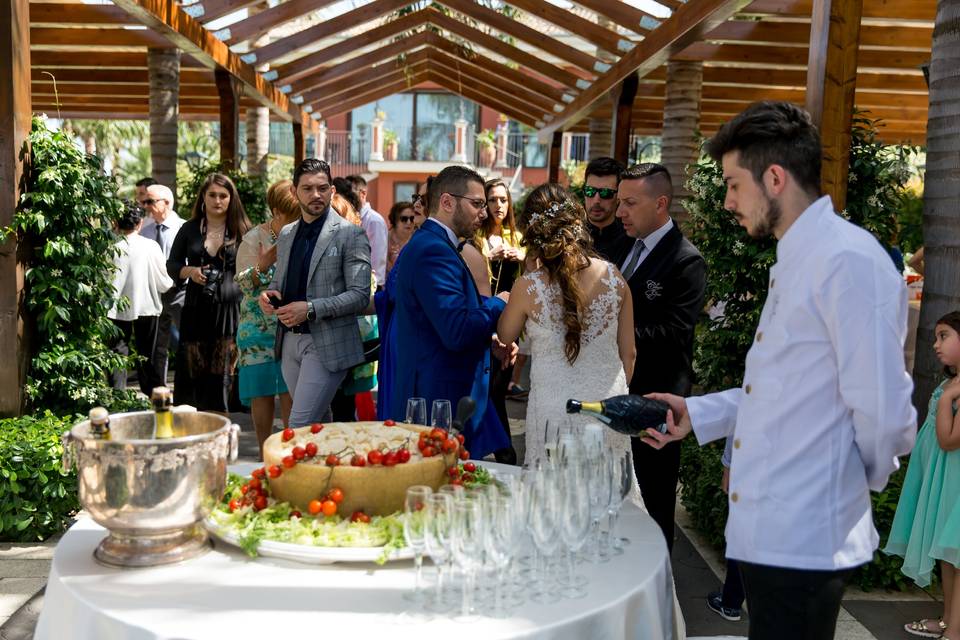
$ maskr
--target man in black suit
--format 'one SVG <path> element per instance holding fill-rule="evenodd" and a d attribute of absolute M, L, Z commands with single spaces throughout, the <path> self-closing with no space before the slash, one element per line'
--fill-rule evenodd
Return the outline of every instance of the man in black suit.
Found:
<path fill-rule="evenodd" d="M 584 197 L 588 220 L 588 228 L 594 243 L 594 248 L 602 258 L 619 266 L 630 249 L 633 245 L 633 239 L 627 236 L 620 220 L 616 217 L 617 203 L 617 189 L 621 175 L 625 168 L 623 164 L 614 158 L 601 157 L 590 161 L 585 170 Z"/>
<path fill-rule="evenodd" d="M 694 327 L 704 302 L 706 264 L 700 253 L 684 236 L 668 214 L 673 194 L 671 177 L 666 168 L 659 164 L 645 163 L 628 168 L 622 173 L 618 189 L 619 204 L 616 213 L 628 236 L 634 239 L 633 245 L 619 266 L 630 287 L 633 299 L 637 363 L 630 385 L 630 393 L 641 395 L 653 392 L 667 392 L 686 396 L 691 392 Z M 662 530 L 671 550 L 674 537 L 674 518 L 680 461 L 680 442 L 674 442 L 660 450 L 653 449 L 636 438 L 633 443 L 634 465 L 646 508 Z"/>

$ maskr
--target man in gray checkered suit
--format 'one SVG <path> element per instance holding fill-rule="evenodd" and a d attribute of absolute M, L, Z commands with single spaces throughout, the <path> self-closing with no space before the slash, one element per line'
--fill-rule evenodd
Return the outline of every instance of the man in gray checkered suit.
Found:
<path fill-rule="evenodd" d="M 291 427 L 297 427 L 328 419 L 331 400 L 351 367 L 363 362 L 364 356 L 356 315 L 368 306 L 371 294 L 371 270 L 370 247 L 363 229 L 343 219 L 329 206 L 334 192 L 329 164 L 321 160 L 307 158 L 294 170 L 293 191 L 301 206 L 301 219 L 283 228 L 277 241 L 276 269 L 270 287 L 260 295 L 260 308 L 267 314 L 276 313 L 279 320 L 276 345 L 284 379 L 293 397 L 293 404 L 289 421 Z"/>

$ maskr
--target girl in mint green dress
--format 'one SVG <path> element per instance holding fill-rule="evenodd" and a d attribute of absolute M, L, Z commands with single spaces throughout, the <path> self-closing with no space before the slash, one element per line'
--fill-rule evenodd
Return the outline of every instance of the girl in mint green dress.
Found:
<path fill-rule="evenodd" d="M 960 378 L 957 374 L 960 363 L 960 312 L 950 312 L 936 323 L 934 348 L 948 378 L 935 389 L 930 400 L 927 417 L 918 435 L 910 460 L 885 552 L 904 557 L 902 572 L 922 587 L 929 586 L 934 563 L 940 561 L 944 598 L 944 617 L 940 620 L 921 620 L 905 624 L 905 630 L 914 635 L 960 640 L 960 563 L 960 444 L 960 421 L 957 417 L 957 401 L 960 396 Z"/>

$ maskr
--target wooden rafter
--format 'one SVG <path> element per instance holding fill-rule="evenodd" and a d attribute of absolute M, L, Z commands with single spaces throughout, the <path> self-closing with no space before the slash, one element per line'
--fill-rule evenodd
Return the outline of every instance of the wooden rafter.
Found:
<path fill-rule="evenodd" d="M 169 41 L 151 30 L 135 30 L 119 28 L 62 28 L 32 27 L 30 30 L 31 48 L 49 45 L 60 47 L 161 47 L 169 47 Z"/>
<path fill-rule="evenodd" d="M 787 65 L 806 67 L 808 54 L 807 47 L 781 47 L 746 44 L 717 44 L 698 42 L 686 48 L 673 56 L 676 60 L 721 62 L 728 63 L 749 63 L 778 68 Z M 860 67 L 892 69 L 905 69 L 916 70 L 930 59 L 930 51 L 916 51 L 860 49 L 859 62 Z"/>
<path fill-rule="evenodd" d="M 205 24 L 240 10 L 245 9 L 264 3 L 263 0 L 200 0 L 202 1 L 185 6 L 184 9 L 189 14 Z"/>
<path fill-rule="evenodd" d="M 148 72 L 144 69 L 140 70 L 96 69 L 47 69 L 35 66 L 31 71 L 32 82 L 55 83 L 71 83 L 94 84 L 106 87 L 122 87 L 128 84 L 148 84 Z M 196 85 L 212 86 L 214 80 L 212 71 L 204 69 L 180 69 L 180 88 Z"/>
<path fill-rule="evenodd" d="M 321 50 L 296 59 L 286 64 L 276 67 L 277 81 L 281 86 L 298 80 L 335 60 L 370 45 L 400 34 L 422 25 L 429 10 L 418 10 L 361 33 Z"/>
<path fill-rule="evenodd" d="M 405 66 L 399 66 L 395 60 L 388 60 L 377 65 L 356 70 L 320 88 L 303 95 L 305 104 L 311 104 L 316 110 L 316 104 L 330 101 L 331 97 L 339 94 L 352 92 L 360 87 L 397 73 L 404 75 L 413 75 L 414 68 L 427 62 L 429 58 L 426 49 L 420 49 L 408 55 L 405 60 Z"/>
<path fill-rule="evenodd" d="M 272 42 L 258 49 L 251 54 L 251 58 L 258 64 L 267 63 L 325 38 L 342 32 L 388 14 L 409 4 L 410 0 L 377 0 L 336 17 Z"/>
<path fill-rule="evenodd" d="M 331 116 L 346 112 L 395 93 L 410 89 L 428 80 L 428 72 L 424 72 L 413 78 L 399 80 L 393 83 L 383 84 L 375 91 L 362 95 L 351 96 L 350 100 L 338 101 L 328 105 L 320 112 L 323 117 L 327 118 Z"/>
<path fill-rule="evenodd" d="M 458 87 L 457 83 L 448 79 L 442 75 L 431 71 L 430 79 L 437 84 L 453 93 L 460 95 L 477 103 L 486 104 L 513 119 L 529 126 L 534 126 L 530 115 L 522 112 L 514 107 L 512 101 L 508 103 L 502 103 L 469 86 L 464 86 Z"/>
<path fill-rule="evenodd" d="M 576 0 L 578 4 L 597 13 L 598 15 L 607 17 L 616 24 L 639 34 L 644 34 L 659 23 L 660 19 L 656 18 L 650 14 L 634 7 L 621 0 Z"/>
<path fill-rule="evenodd" d="M 656 29 L 650 32 L 645 39 L 625 55 L 558 115 L 546 114 L 551 121 L 539 131 L 540 142 L 551 141 L 553 132 L 561 130 L 582 117 L 597 100 L 604 96 L 619 82 L 632 73 L 637 73 L 640 78 L 663 64 L 671 53 L 682 50 L 727 19 L 746 4 L 748 0 L 703 0 L 683 5 Z"/>
<path fill-rule="evenodd" d="M 416 78 L 422 78 L 428 69 L 428 60 L 423 60 L 414 65 L 407 70 L 394 69 L 384 73 L 380 76 L 356 84 L 352 90 L 329 95 L 311 105 L 315 114 L 318 113 L 325 118 L 331 108 L 344 102 L 360 99 L 370 101 L 377 99 L 366 100 L 368 96 L 374 95 L 386 85 L 395 85 L 401 82 L 405 82 L 407 87 L 411 86 Z"/>
<path fill-rule="evenodd" d="M 578 50 L 538 31 L 520 22 L 509 18 L 472 0 L 438 0 L 444 5 L 491 27 L 503 33 L 507 33 L 519 40 L 526 43 L 584 70 L 589 74 L 588 80 L 598 74 L 598 60 L 593 56 Z M 602 62 L 599 68 L 603 68 Z"/>
<path fill-rule="evenodd" d="M 144 99 L 149 97 L 149 83 L 131 84 L 75 83 L 64 83 L 40 82 L 35 80 L 31 83 L 33 96 L 85 96 L 102 95 L 120 97 L 137 97 Z M 210 97 L 216 98 L 217 94 L 216 90 L 211 84 L 206 85 L 181 85 L 179 89 L 179 98 Z"/>
<path fill-rule="evenodd" d="M 77 68 L 100 69 L 108 68 L 119 69 L 148 69 L 146 51 L 138 52 L 104 52 L 72 50 L 40 50 L 32 52 L 31 58 L 33 68 Z M 181 59 L 181 68 L 197 68 L 201 66 L 197 61 L 185 55 Z"/>
<path fill-rule="evenodd" d="M 598 24 L 548 2 L 540 0 L 511 0 L 510 4 L 526 12 L 553 24 L 615 56 L 621 56 L 632 47 L 631 42 L 618 34 Z M 605 2 L 612 4 L 620 0 L 605 0 Z"/>
<path fill-rule="evenodd" d="M 478 66 L 465 65 L 457 59 L 437 50 L 430 50 L 429 55 L 436 68 L 458 82 L 479 83 L 506 96 L 512 96 L 515 101 L 529 105 L 533 114 L 553 109 L 553 101 L 533 91 L 528 90 L 511 83 L 494 71 L 485 69 L 482 65 Z"/>
<path fill-rule="evenodd" d="M 494 100 L 501 104 L 511 104 L 515 110 L 526 114 L 531 118 L 542 111 L 542 107 L 521 100 L 513 93 L 502 89 L 491 83 L 479 81 L 472 84 L 470 88 L 486 98 L 476 101 L 482 103 L 488 100 Z M 450 90 L 465 96 L 461 79 L 457 77 L 457 71 L 435 60 L 432 60 L 430 69 L 432 74 L 445 78 L 447 86 L 455 86 Z"/>
<path fill-rule="evenodd" d="M 711 101 L 736 103 L 741 105 L 763 100 L 780 100 L 803 104 L 805 97 L 805 89 L 785 89 L 769 87 L 754 87 L 740 86 L 732 87 L 708 84 L 704 83 L 702 87 L 702 101 L 701 105 L 704 110 Z M 923 95 L 897 94 L 880 91 L 857 89 L 857 105 L 864 108 L 879 107 L 898 107 L 926 111 L 928 107 L 928 97 Z M 664 92 L 664 83 L 649 83 L 641 85 L 642 91 L 638 93 L 635 103 L 646 103 L 662 107 Z M 592 114 L 600 113 L 602 109 L 597 109 Z"/>
<path fill-rule="evenodd" d="M 30 25 L 37 24 L 66 25 L 70 24 L 103 25 L 135 25 L 139 24 L 123 10 L 110 4 L 101 5 L 48 2 L 29 2 Z"/>
<path fill-rule="evenodd" d="M 708 41 L 746 41 L 778 45 L 791 44 L 808 45 L 810 37 L 810 24 L 806 22 L 784 22 L 741 20 L 728 20 L 709 32 L 704 39 Z M 866 24 L 861 26 L 861 48 L 878 47 L 885 47 L 897 49 L 919 49 L 929 52 L 932 44 L 932 27 L 928 25 L 882 25 Z"/>
<path fill-rule="evenodd" d="M 230 25 L 225 30 L 229 35 L 224 39 L 230 46 L 249 40 L 253 40 L 265 34 L 271 29 L 309 13 L 313 11 L 317 11 L 337 1 L 338 0 L 287 0 L 289 1 L 278 4 Z"/>
<path fill-rule="evenodd" d="M 226 69 L 244 85 L 244 92 L 285 119 L 290 118 L 298 122 L 306 121 L 308 117 L 298 106 L 291 103 L 284 94 L 266 80 L 252 67 L 244 62 L 223 43 L 217 39 L 171 0 L 114 0 L 115 4 L 128 12 L 142 23 L 158 32 L 189 55 L 194 56 L 207 67 Z"/>
<path fill-rule="evenodd" d="M 864 3 L 862 18 L 870 18 L 916 20 L 934 22 L 936 9 L 936 3 L 929 0 L 873 0 Z M 752 14 L 784 16 L 798 16 L 808 18 L 812 15 L 813 0 L 755 0 L 743 10 L 743 14 Z"/>

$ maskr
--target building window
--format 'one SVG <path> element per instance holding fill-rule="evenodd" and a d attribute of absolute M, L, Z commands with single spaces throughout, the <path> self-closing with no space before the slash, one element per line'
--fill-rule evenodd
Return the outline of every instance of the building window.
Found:
<path fill-rule="evenodd" d="M 413 194 L 416 193 L 418 183 L 414 182 L 395 182 L 393 185 L 393 202 L 411 202 Z"/>
<path fill-rule="evenodd" d="M 522 161 L 523 167 L 538 168 L 547 167 L 547 146 L 539 143 L 537 139 L 536 130 L 512 120 L 509 126 L 507 164 L 512 168 L 517 166 Z"/>

